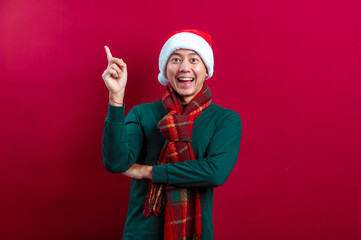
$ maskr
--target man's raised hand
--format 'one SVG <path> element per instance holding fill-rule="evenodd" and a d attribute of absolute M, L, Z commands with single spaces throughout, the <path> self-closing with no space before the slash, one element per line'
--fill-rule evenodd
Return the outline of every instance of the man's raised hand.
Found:
<path fill-rule="evenodd" d="M 109 95 L 111 100 L 113 100 L 109 102 L 113 105 L 123 105 L 123 101 L 125 88 L 127 81 L 127 68 L 125 62 L 121 59 L 113 57 L 111 53 L 109 47 L 105 46 L 106 55 L 107 55 L 108 64 L 107 68 L 102 75 L 102 77 L 109 91 Z M 116 103 L 121 103 L 119 104 Z"/>

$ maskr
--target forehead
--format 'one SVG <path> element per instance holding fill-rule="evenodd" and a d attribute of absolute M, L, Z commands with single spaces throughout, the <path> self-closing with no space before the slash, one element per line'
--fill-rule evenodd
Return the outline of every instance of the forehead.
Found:
<path fill-rule="evenodd" d="M 192 50 L 188 49 L 178 49 L 174 51 L 173 52 L 171 55 L 175 55 L 188 56 L 199 56 L 198 53 Z"/>

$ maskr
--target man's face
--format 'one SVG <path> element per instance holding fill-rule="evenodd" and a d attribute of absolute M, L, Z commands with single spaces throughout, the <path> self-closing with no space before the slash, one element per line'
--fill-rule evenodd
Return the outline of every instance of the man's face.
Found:
<path fill-rule="evenodd" d="M 188 104 L 198 92 L 202 89 L 205 79 L 208 75 L 207 70 L 201 58 L 197 53 L 192 50 L 184 49 L 180 49 L 173 52 L 170 56 L 167 63 L 166 68 L 166 75 L 168 80 L 170 84 L 173 88 L 183 99 L 183 104 Z"/>

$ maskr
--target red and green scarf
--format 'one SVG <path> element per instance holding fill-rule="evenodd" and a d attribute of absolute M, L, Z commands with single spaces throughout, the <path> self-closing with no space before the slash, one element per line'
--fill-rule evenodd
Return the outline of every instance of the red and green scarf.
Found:
<path fill-rule="evenodd" d="M 144 213 L 147 217 L 152 213 L 156 215 L 163 212 L 165 216 L 164 231 L 164 239 L 168 240 L 191 239 L 200 239 L 201 229 L 201 208 L 199 190 L 196 188 L 182 188 L 165 184 L 150 182 L 145 205 Z M 166 140 L 156 165 L 163 164 L 181 162 L 195 159 L 191 145 L 193 124 L 195 119 L 211 104 L 211 97 L 210 90 L 204 82 L 203 88 L 183 109 L 180 97 L 169 84 L 162 98 L 163 105 L 168 112 L 158 123 L 158 128 Z"/>

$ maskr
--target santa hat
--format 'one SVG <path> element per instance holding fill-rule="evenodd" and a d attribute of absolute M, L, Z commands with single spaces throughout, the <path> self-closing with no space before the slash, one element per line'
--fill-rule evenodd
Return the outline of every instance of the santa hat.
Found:
<path fill-rule="evenodd" d="M 166 76 L 165 69 L 167 63 L 170 56 L 175 50 L 182 49 L 187 49 L 195 51 L 201 58 L 207 69 L 208 76 L 205 78 L 208 79 L 213 75 L 214 60 L 210 35 L 202 31 L 198 30 L 182 30 L 173 33 L 169 36 L 160 53 L 159 60 L 159 68 L 160 72 L 158 76 L 158 81 L 163 85 L 167 85 L 168 81 L 169 82 Z"/>

